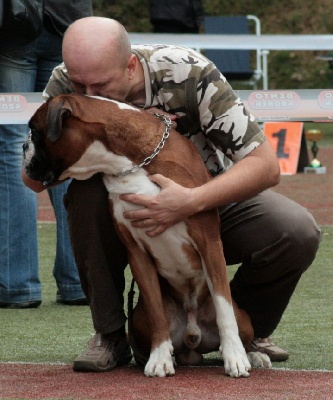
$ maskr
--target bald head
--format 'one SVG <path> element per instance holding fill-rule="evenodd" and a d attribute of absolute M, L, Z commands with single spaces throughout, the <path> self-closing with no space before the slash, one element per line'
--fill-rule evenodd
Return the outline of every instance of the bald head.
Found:
<path fill-rule="evenodd" d="M 112 65 L 125 66 L 131 54 L 131 48 L 127 33 L 124 27 L 118 22 L 109 18 L 97 17 L 86 17 L 78 20 L 71 24 L 65 33 L 63 41 L 63 60 L 68 68 L 76 68 L 82 66 L 86 69 L 105 62 L 112 62 Z"/>
<path fill-rule="evenodd" d="M 105 97 L 128 102 L 145 101 L 144 75 L 142 66 L 135 55 L 131 51 L 131 47 L 126 30 L 118 21 L 101 17 L 86 17 L 72 23 L 65 33 L 63 41 L 63 60 L 67 69 L 67 75 L 74 92 Z"/>

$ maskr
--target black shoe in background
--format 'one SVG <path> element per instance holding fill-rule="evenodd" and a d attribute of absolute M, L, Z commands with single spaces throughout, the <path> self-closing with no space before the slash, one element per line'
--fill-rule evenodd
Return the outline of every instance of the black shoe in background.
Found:
<path fill-rule="evenodd" d="M 0 308 L 13 309 L 20 309 L 37 308 L 41 305 L 41 301 L 28 301 L 24 302 L 14 303 L 0 302 Z"/>

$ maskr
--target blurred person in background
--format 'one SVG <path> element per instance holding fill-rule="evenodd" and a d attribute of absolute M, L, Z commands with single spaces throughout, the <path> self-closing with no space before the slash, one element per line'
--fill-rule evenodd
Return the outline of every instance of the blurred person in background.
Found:
<path fill-rule="evenodd" d="M 39 274 L 37 228 L 37 195 L 25 186 L 21 179 L 22 145 L 26 138 L 28 130 L 27 125 L 0 125 L 0 308 L 36 308 L 41 304 L 42 298 Z M 0 15 L 0 93 L 43 92 L 54 68 L 62 62 L 62 39 L 64 31 L 74 20 L 93 15 L 91 0 L 66 1 L 62 0 L 30 0 L 23 2 L 18 1 L 12 9 L 7 8 L 11 2 L 5 3 L 5 7 Z M 67 214 L 63 204 L 63 195 L 67 192 L 68 183 L 47 190 L 55 213 L 57 225 L 57 234 L 56 253 L 53 274 L 57 285 L 56 302 L 69 305 L 86 305 L 87 301 L 81 287 L 79 276 L 71 247 L 67 222 Z"/>
<path fill-rule="evenodd" d="M 154 28 L 154 33 L 199 33 L 203 18 L 203 9 L 201 0 L 150 0 L 150 20 Z"/>

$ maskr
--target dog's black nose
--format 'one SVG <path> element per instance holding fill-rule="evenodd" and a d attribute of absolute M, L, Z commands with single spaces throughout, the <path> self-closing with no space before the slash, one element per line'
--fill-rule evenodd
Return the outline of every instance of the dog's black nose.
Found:
<path fill-rule="evenodd" d="M 43 181 L 42 182 L 43 186 L 47 187 L 53 184 L 57 179 L 57 178 L 53 172 L 51 171 L 49 171 L 45 173 L 43 177 Z"/>

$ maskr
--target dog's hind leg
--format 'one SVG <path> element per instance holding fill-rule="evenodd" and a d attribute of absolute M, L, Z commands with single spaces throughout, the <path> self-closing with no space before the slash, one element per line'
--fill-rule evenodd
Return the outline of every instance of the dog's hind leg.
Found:
<path fill-rule="evenodd" d="M 150 351 L 151 347 L 151 330 L 149 326 L 145 321 L 146 320 L 147 312 L 144 307 L 144 305 L 139 296 L 137 303 L 134 308 L 135 286 L 135 282 L 133 278 L 132 280 L 131 287 L 128 293 L 128 335 L 129 343 L 131 347 L 133 354 L 135 360 L 137 364 L 141 366 L 145 366 L 149 358 Z"/>
<path fill-rule="evenodd" d="M 176 356 L 176 361 L 177 365 L 184 366 L 194 366 L 201 365 L 203 362 L 203 355 L 200 353 L 194 350 L 187 350 L 189 351 L 184 351 Z"/>

